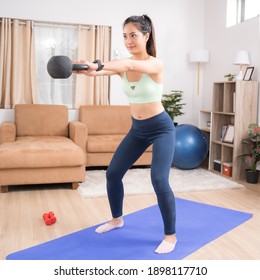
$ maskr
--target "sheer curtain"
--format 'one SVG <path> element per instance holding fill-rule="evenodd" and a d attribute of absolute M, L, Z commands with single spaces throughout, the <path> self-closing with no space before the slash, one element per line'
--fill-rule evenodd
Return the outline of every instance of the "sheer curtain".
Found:
<path fill-rule="evenodd" d="M 32 26 L 32 22 L 28 20 L 24 21 L 13 19 L 2 18 L 0 22 L 1 26 L 0 33 L 0 108 L 12 108 L 17 104 L 25 103 L 28 104 L 36 103 L 36 83 L 34 37 Z"/>

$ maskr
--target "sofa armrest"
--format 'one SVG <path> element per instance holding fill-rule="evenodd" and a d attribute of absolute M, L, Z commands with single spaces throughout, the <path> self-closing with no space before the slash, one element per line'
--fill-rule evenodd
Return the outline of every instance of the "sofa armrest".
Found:
<path fill-rule="evenodd" d="M 14 142 L 16 138 L 16 127 L 15 123 L 11 122 L 3 122 L 0 129 L 0 144 L 2 144 L 8 142 Z"/>
<path fill-rule="evenodd" d="M 88 134 L 88 131 L 86 125 L 83 123 L 74 121 L 69 123 L 69 137 L 73 142 L 79 146 L 85 151 L 86 151 L 86 146 Z"/>

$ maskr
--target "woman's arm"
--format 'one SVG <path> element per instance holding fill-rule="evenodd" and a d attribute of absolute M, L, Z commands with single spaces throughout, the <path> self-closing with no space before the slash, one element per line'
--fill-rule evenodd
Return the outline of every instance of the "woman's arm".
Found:
<path fill-rule="evenodd" d="M 84 61 L 84 64 L 87 64 L 90 68 L 86 71 L 81 71 L 79 72 L 88 76 L 109 76 L 114 75 L 116 74 L 121 75 L 121 73 L 129 71 L 138 72 L 151 75 L 153 74 L 157 74 L 161 72 L 163 68 L 163 64 L 161 60 L 153 57 L 148 58 L 150 59 L 145 60 L 123 59 L 116 60 L 110 61 L 103 63 L 104 67 L 101 71 L 96 71 L 98 67 L 98 65 L 99 64 L 90 62 Z"/>
<path fill-rule="evenodd" d="M 149 59 L 145 60 L 124 59 L 117 60 L 106 62 L 105 61 L 103 69 L 105 70 L 114 71 L 118 73 L 121 73 L 129 71 L 137 72 L 147 74 L 157 74 L 161 72 L 163 68 L 163 66 L 162 61 L 156 58 L 150 57 Z"/>
<path fill-rule="evenodd" d="M 89 76 L 95 77 L 96 76 L 109 76 L 117 74 L 119 74 L 114 71 L 109 71 L 105 70 L 97 71 L 96 70 L 98 66 L 98 64 L 94 63 L 84 60 L 79 60 L 81 61 L 73 61 L 73 64 L 80 64 L 87 65 L 89 66 L 88 70 L 81 70 L 79 71 L 75 70 L 74 73 L 77 74 L 83 74 Z"/>
<path fill-rule="evenodd" d="M 77 71 L 74 73 L 82 74 L 93 77 L 98 76 L 110 76 L 118 74 L 120 74 L 113 71 L 103 70 L 99 71 L 93 70 L 88 69 L 90 70 L 84 71 Z"/>

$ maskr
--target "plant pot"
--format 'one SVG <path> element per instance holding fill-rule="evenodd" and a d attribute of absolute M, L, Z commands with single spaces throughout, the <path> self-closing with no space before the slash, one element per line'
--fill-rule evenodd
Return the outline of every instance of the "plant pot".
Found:
<path fill-rule="evenodd" d="M 246 180 L 247 182 L 252 184 L 256 184 L 258 183 L 259 171 L 256 171 L 246 170 Z"/>

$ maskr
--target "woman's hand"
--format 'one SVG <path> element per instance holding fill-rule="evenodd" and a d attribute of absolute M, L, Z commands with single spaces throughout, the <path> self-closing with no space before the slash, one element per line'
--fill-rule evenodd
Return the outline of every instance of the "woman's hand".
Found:
<path fill-rule="evenodd" d="M 83 74 L 87 76 L 95 77 L 96 76 L 106 76 L 117 75 L 121 76 L 120 73 L 120 71 L 110 70 L 104 70 L 104 69 L 100 71 L 96 71 L 98 68 L 98 63 L 95 63 L 84 60 L 80 60 L 78 61 L 74 61 L 71 63 L 76 64 L 81 64 L 88 65 L 88 70 L 73 71 L 73 73 L 79 74 Z M 112 62 L 113 64 L 116 62 Z"/>
<path fill-rule="evenodd" d="M 94 76 L 93 70 L 94 71 L 96 71 L 97 67 L 98 67 L 97 64 L 84 60 L 79 60 L 81 61 L 73 61 L 73 64 L 81 64 L 86 65 L 88 66 L 88 70 L 79 70 L 79 71 L 77 70 L 73 71 L 74 73 L 79 74 L 84 74 L 90 76 Z"/>

